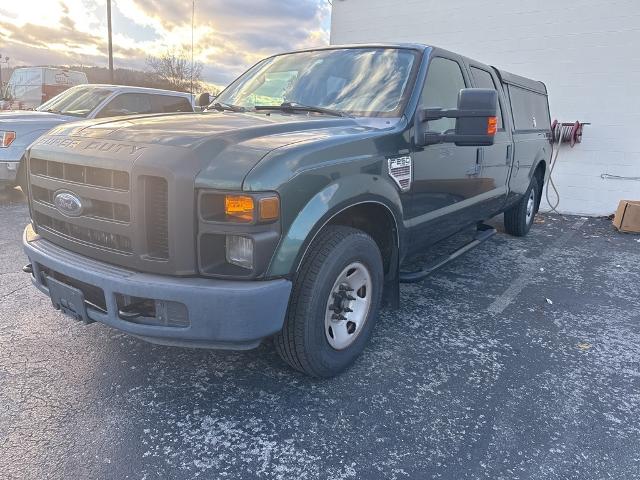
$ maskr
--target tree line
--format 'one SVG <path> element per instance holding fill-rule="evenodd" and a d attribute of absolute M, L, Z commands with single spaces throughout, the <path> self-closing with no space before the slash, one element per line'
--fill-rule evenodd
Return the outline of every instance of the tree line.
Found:
<path fill-rule="evenodd" d="M 114 84 L 165 89 L 186 92 L 190 92 L 193 78 L 193 92 L 198 93 L 204 90 L 217 95 L 217 89 L 203 81 L 202 76 L 203 64 L 195 61 L 192 68 L 191 61 L 186 54 L 168 51 L 158 57 L 150 56 L 145 59 L 146 67 L 144 71 L 125 68 L 114 68 Z M 110 76 L 108 68 L 97 66 L 74 65 L 66 66 L 45 65 L 51 67 L 81 71 L 86 73 L 89 83 L 107 84 L 111 83 Z M 16 67 L 11 68 L 3 67 L 2 72 L 3 83 L 8 82 L 11 74 Z"/>

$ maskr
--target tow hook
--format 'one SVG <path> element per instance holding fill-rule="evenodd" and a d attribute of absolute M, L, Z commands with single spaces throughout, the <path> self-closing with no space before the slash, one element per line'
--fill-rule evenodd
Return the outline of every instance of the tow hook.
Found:
<path fill-rule="evenodd" d="M 22 267 L 22 271 L 26 273 L 34 275 L 33 274 L 33 268 L 32 264 L 28 264 Z"/>

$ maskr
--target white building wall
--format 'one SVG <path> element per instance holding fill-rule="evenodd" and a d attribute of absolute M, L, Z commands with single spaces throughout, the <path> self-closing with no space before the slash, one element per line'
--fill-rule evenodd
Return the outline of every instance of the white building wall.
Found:
<path fill-rule="evenodd" d="M 626 177 L 640 177 L 640 0 L 492 0 L 333 0 L 331 44 L 375 42 L 416 42 L 436 45 L 517 74 L 544 81 L 549 91 L 552 120 L 592 122 L 585 128 L 583 142 L 571 151 L 562 151 L 554 175 L 561 194 L 560 211 L 564 213 L 606 215 L 613 213 L 620 199 L 640 199 L 640 180 L 604 179 L 600 175 L 608 174 Z"/>

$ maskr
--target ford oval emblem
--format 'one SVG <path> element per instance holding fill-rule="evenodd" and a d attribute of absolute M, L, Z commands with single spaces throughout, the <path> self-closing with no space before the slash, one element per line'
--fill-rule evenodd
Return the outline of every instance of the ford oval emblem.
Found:
<path fill-rule="evenodd" d="M 55 193 L 53 200 L 54 204 L 58 211 L 67 216 L 73 217 L 77 217 L 81 215 L 84 207 L 81 198 L 69 191 L 59 191 Z"/>

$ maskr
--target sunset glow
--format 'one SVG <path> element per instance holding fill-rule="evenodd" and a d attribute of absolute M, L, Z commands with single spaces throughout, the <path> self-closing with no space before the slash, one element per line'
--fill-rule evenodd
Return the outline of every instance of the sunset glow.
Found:
<path fill-rule="evenodd" d="M 263 0 L 259 2 L 246 0 L 195 0 L 194 54 L 196 60 L 204 64 L 203 79 L 217 84 L 226 84 L 260 58 L 270 53 L 328 44 L 330 6 L 326 0 Z M 0 54 L 11 57 L 10 66 L 31 65 L 90 65 L 107 66 L 107 35 L 106 0 L 22 0 L 18 2 L 4 2 L 0 9 Z M 116 67 L 144 69 L 146 56 L 159 55 L 167 51 L 191 51 L 191 0 L 112 0 L 114 62 Z"/>

